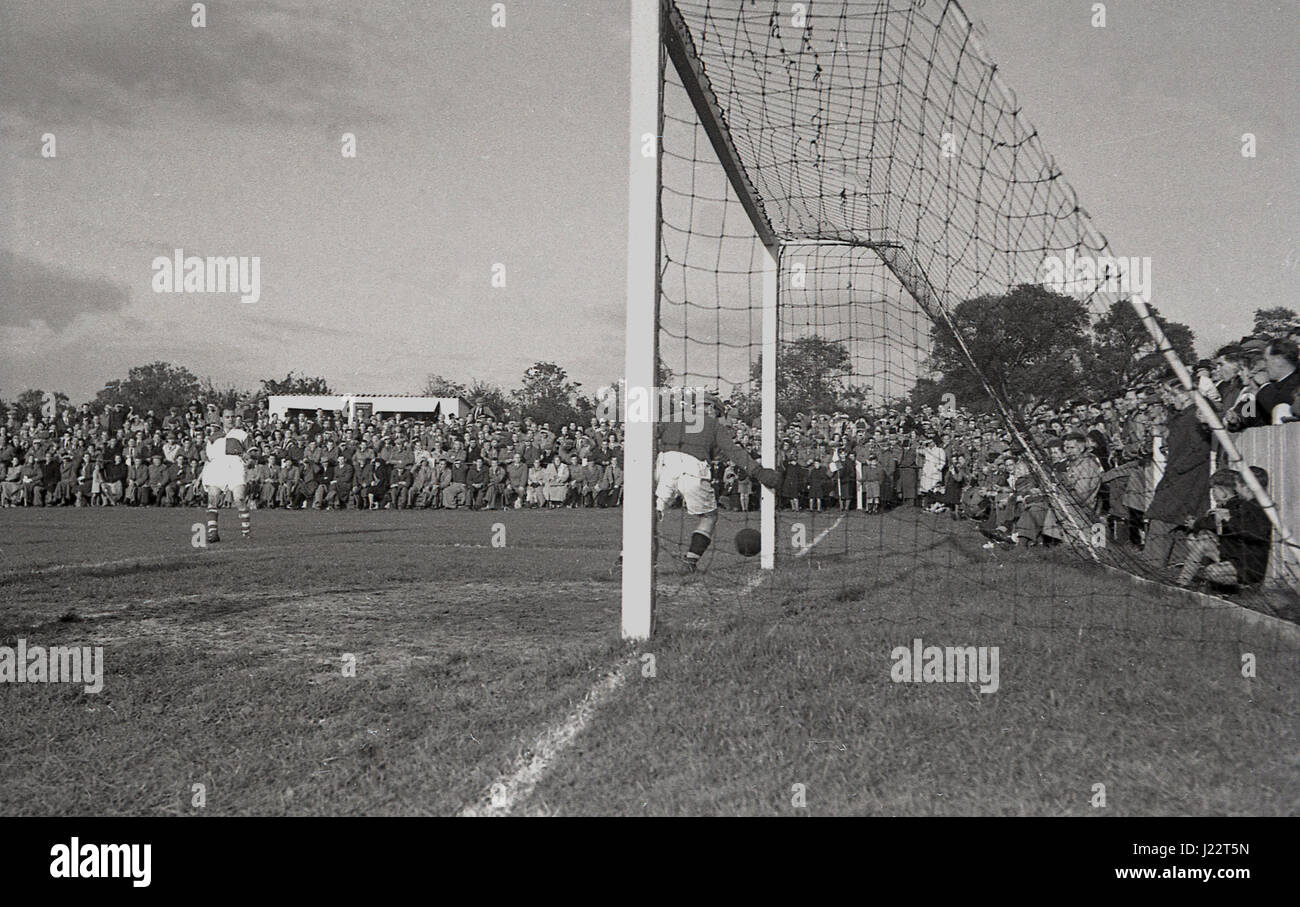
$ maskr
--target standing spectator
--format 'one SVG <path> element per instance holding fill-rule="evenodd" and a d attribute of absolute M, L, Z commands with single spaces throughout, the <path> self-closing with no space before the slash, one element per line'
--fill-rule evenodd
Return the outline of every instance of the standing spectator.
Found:
<path fill-rule="evenodd" d="M 800 502 L 806 483 L 806 470 L 799 464 L 796 453 L 790 451 L 787 456 L 779 490 L 780 499 L 785 501 L 790 509 L 796 511 L 800 510 Z"/>
<path fill-rule="evenodd" d="M 866 462 L 861 465 L 859 482 L 858 486 L 861 506 L 868 513 L 880 513 L 881 506 L 882 484 L 884 476 L 884 471 L 875 452 L 871 452 L 867 456 Z"/>
<path fill-rule="evenodd" d="M 936 443 L 933 438 L 928 437 L 923 440 L 918 458 L 920 466 L 918 490 L 923 500 L 929 503 L 932 509 L 938 509 L 942 506 L 937 500 L 941 486 L 947 455 L 943 448 Z"/>
<path fill-rule="evenodd" d="M 806 484 L 809 506 L 811 510 L 818 512 L 822 511 L 825 499 L 831 490 L 831 479 L 829 474 L 819 458 L 815 458 L 808 468 Z"/>
<path fill-rule="evenodd" d="M 1166 566 L 1175 543 L 1174 534 L 1188 517 L 1195 518 L 1203 512 L 1209 497 L 1209 465 L 1210 443 L 1208 430 L 1198 417 L 1192 396 L 1176 381 L 1167 386 L 1175 414 L 1169 424 L 1166 467 L 1146 514 L 1150 521 L 1143 555 L 1154 569 L 1163 570 Z"/>
<path fill-rule="evenodd" d="M 1291 404 L 1300 388 L 1300 348 L 1295 341 L 1289 339 L 1271 340 L 1264 352 L 1264 367 L 1268 380 L 1257 392 L 1254 399 L 1253 414 L 1246 414 L 1241 426 L 1245 428 L 1280 424 L 1283 418 L 1292 415 Z"/>
<path fill-rule="evenodd" d="M 948 467 L 945 475 L 943 495 L 940 503 L 949 509 L 953 520 L 958 518 L 966 485 L 970 478 L 970 474 L 965 453 L 957 453 Z"/>

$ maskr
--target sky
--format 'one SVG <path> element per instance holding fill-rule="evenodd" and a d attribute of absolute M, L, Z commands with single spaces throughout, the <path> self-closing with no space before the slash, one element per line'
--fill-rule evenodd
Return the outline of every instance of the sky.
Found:
<path fill-rule="evenodd" d="M 205 28 L 192 27 L 191 2 L 0 0 L 0 398 L 34 386 L 84 400 L 134 365 L 165 359 L 221 384 L 246 386 L 289 371 L 326 377 L 337 391 L 416 392 L 429 372 L 514 386 L 534 360 L 556 360 L 588 391 L 613 380 L 622 369 L 627 219 L 628 10 L 625 0 L 507 0 L 505 28 L 493 28 L 491 4 L 477 0 L 375 0 L 363 4 L 282 0 L 207 2 Z M 1106 27 L 1092 27 L 1093 3 L 1058 0 L 966 0 L 987 50 L 1116 254 L 1152 257 L 1153 304 L 1195 330 L 1202 353 L 1248 331 L 1255 307 L 1300 306 L 1300 187 L 1294 105 L 1300 94 L 1300 3 L 1120 0 L 1106 4 Z M 152 262 L 180 248 L 188 255 L 259 257 L 262 296 L 248 305 L 235 294 L 157 293 Z M 1241 157 L 1241 134 L 1256 135 L 1258 157 Z M 341 155 L 343 133 L 356 135 L 356 158 Z M 54 135 L 56 157 L 41 155 L 45 135 Z"/>

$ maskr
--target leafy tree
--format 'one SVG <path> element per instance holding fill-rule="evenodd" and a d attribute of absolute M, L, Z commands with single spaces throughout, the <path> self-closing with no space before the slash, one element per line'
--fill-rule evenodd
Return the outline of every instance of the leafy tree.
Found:
<path fill-rule="evenodd" d="M 291 371 L 282 380 L 272 379 L 264 379 L 260 380 L 261 388 L 257 396 L 263 398 L 273 395 L 298 395 L 333 394 L 326 379 L 322 377 L 311 377 L 303 375 L 297 375 Z"/>
<path fill-rule="evenodd" d="M 206 403 L 214 403 L 219 410 L 230 409 L 243 412 L 246 408 L 242 405 L 247 396 L 233 385 L 216 385 L 211 378 L 206 378 L 198 396 Z"/>
<path fill-rule="evenodd" d="M 525 371 L 520 388 L 513 392 L 512 399 L 524 417 L 530 417 L 540 423 L 550 423 L 553 429 L 558 429 L 559 425 L 580 419 L 583 411 L 576 404 L 581 383 L 568 380 L 567 372 L 555 363 L 539 361 Z"/>
<path fill-rule="evenodd" d="M 161 361 L 131 368 L 126 379 L 116 379 L 109 382 L 96 396 L 96 402 L 101 405 L 121 403 L 141 414 L 150 410 L 156 413 L 166 412 L 169 407 L 183 407 L 192 399 L 199 396 L 201 389 L 200 380 L 186 368 Z"/>
<path fill-rule="evenodd" d="M 30 415 L 35 415 L 38 419 L 42 418 L 45 401 L 45 392 L 39 389 L 27 389 L 20 393 L 14 401 L 14 415 L 20 421 L 24 421 Z"/>
<path fill-rule="evenodd" d="M 923 377 L 917 380 L 905 402 L 911 405 L 916 409 L 927 406 L 937 410 L 941 403 L 943 395 L 948 392 L 944 389 L 942 380 L 928 377 Z M 979 400 L 987 399 L 987 394 L 980 394 Z"/>
<path fill-rule="evenodd" d="M 843 343 L 811 335 L 796 339 L 779 347 L 777 357 L 777 410 L 779 415 L 790 418 L 797 413 L 830 413 L 841 410 L 856 414 L 868 403 L 869 385 L 850 385 L 852 374 L 851 354 Z M 735 393 L 730 400 L 738 417 L 751 422 L 761 416 L 761 391 L 763 364 L 761 354 L 751 365 L 750 380 L 746 390 Z"/>
<path fill-rule="evenodd" d="M 1300 331 L 1300 316 L 1294 310 L 1284 307 L 1267 308 L 1255 310 L 1254 316 L 1253 333 L 1277 337 L 1281 337 L 1295 331 Z"/>
<path fill-rule="evenodd" d="M 463 383 L 454 381 L 438 374 L 428 374 L 420 393 L 426 396 L 443 397 L 469 397 L 468 388 Z"/>
<path fill-rule="evenodd" d="M 951 317 L 979 371 L 1012 406 L 1031 408 L 1041 403 L 1058 403 L 1076 395 L 1082 383 L 1082 361 L 1088 350 L 1088 313 L 1082 302 L 1037 285 L 1023 284 L 1000 296 L 981 296 L 958 303 Z M 964 401 L 985 400 L 987 393 L 975 370 L 971 368 L 952 330 L 944 323 L 936 326 L 928 365 L 933 372 L 941 373 L 943 390 Z"/>
<path fill-rule="evenodd" d="M 1156 380 L 1167 371 L 1167 365 L 1143 323 L 1127 300 L 1117 300 L 1094 325 L 1091 352 L 1086 361 L 1086 375 L 1090 389 L 1100 399 L 1111 399 L 1152 380 Z M 1151 313 L 1164 332 L 1171 345 L 1182 360 L 1190 365 L 1196 361 L 1193 332 L 1186 324 L 1167 320 L 1154 307 L 1150 307 Z"/>
<path fill-rule="evenodd" d="M 506 419 L 511 407 L 510 399 L 506 393 L 497 385 L 482 379 L 475 379 L 463 395 L 467 398 L 472 405 L 485 405 L 497 419 Z"/>

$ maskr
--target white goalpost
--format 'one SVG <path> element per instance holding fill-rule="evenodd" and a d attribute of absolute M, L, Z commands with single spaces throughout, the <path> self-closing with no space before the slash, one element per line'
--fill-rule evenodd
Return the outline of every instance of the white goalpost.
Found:
<path fill-rule="evenodd" d="M 704 88 L 707 81 L 676 9 L 657 0 L 631 0 L 630 130 L 627 331 L 625 354 L 627 387 L 655 388 L 657 377 L 660 286 L 659 279 L 661 228 L 659 193 L 662 173 L 663 69 L 669 59 L 674 66 L 731 187 L 747 215 L 763 247 L 761 337 L 761 466 L 777 467 L 777 411 L 776 406 L 780 244 L 744 168 L 711 93 Z M 655 456 L 653 422 L 626 421 L 622 575 L 622 636 L 631 640 L 647 639 L 654 630 L 654 571 L 656 522 L 653 472 Z M 776 530 L 776 495 L 763 487 L 760 500 L 761 569 L 775 568 Z"/>
<path fill-rule="evenodd" d="M 631 0 L 631 33 L 628 250 L 625 358 L 625 376 L 628 387 L 654 388 L 658 353 L 658 261 L 659 239 L 658 196 L 659 171 L 658 152 L 661 117 L 661 83 L 660 0 Z M 624 479 L 622 561 L 622 637 L 642 641 L 652 634 L 654 613 L 654 537 L 656 530 L 653 479 L 654 457 L 654 422 L 632 420 L 624 413 Z"/>

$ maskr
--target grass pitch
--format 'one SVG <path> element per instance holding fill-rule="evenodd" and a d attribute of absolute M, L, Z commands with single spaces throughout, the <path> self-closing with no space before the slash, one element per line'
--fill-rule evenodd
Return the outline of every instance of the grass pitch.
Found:
<path fill-rule="evenodd" d="M 0 511 L 0 644 L 104 646 L 105 680 L 100 694 L 61 684 L 0 684 L 0 814 L 452 814 L 477 801 L 541 734 L 564 720 L 614 666 L 631 663 L 626 680 L 513 808 L 524 814 L 1296 814 L 1300 809 L 1300 646 L 1293 629 L 1175 592 L 1157 592 L 1059 555 L 984 550 L 974 528 L 924 513 L 781 515 L 782 567 L 769 576 L 729 550 L 742 516 L 726 514 L 705 572 L 687 579 L 673 575 L 670 560 L 683 533 L 675 514 L 665 520 L 657 633 L 634 651 L 619 641 L 618 512 L 256 512 L 253 541 L 239 540 L 230 511 L 223 513 L 224 542 L 203 550 L 190 546 L 197 510 Z M 981 695 L 976 684 L 894 683 L 891 652 L 919 637 L 928 645 L 998 646 L 1000 689 Z M 1253 656 L 1255 677 L 1243 677 L 1243 656 Z M 796 558 L 793 543 L 819 542 Z"/>

